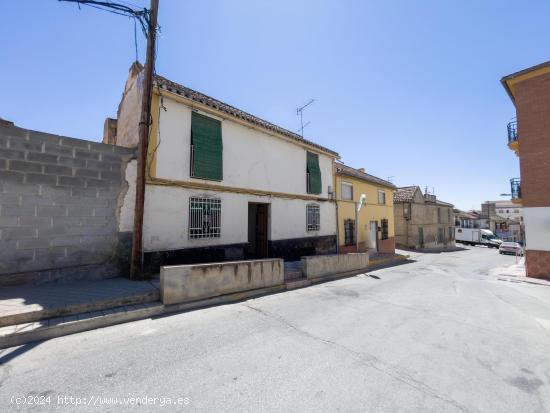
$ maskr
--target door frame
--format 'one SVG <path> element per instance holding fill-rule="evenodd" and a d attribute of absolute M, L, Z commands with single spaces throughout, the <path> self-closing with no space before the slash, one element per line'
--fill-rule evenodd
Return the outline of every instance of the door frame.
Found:
<path fill-rule="evenodd" d="M 270 222 L 270 203 L 252 202 L 248 202 L 248 206 L 255 205 L 255 215 L 253 221 L 255 224 L 254 230 L 255 234 L 255 238 L 253 256 L 258 259 L 269 257 Z M 260 219 L 262 220 L 261 225 L 258 225 Z M 248 214 L 250 215 L 250 207 L 248 209 Z M 248 215 L 248 221 L 250 224 L 250 217 Z"/>

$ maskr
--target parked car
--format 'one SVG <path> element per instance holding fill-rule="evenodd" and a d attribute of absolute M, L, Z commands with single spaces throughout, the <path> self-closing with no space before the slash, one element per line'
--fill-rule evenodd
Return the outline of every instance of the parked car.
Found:
<path fill-rule="evenodd" d="M 519 243 L 515 242 L 504 242 L 500 245 L 499 249 L 499 253 L 502 254 L 512 254 L 523 255 L 523 248 Z"/>

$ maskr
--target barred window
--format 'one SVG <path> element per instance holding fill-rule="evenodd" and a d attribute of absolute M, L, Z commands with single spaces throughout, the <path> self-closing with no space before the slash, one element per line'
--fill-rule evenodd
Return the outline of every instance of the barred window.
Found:
<path fill-rule="evenodd" d="M 382 219 L 381 222 L 381 239 L 383 240 L 388 239 L 389 225 L 388 219 Z"/>
<path fill-rule="evenodd" d="M 189 203 L 189 239 L 215 238 L 219 238 L 221 231 L 221 199 L 205 198 L 191 197 Z"/>
<path fill-rule="evenodd" d="M 345 219 L 344 222 L 345 245 L 355 245 L 355 220 L 351 219 Z"/>
<path fill-rule="evenodd" d="M 307 231 L 320 231 L 320 209 L 319 205 L 315 204 L 309 204 L 306 206 L 307 226 Z"/>

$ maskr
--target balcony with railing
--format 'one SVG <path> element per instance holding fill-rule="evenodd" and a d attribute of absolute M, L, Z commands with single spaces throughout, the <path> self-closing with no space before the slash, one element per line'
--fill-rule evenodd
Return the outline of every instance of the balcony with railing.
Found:
<path fill-rule="evenodd" d="M 522 201 L 521 186 L 521 182 L 520 178 L 514 178 L 510 180 L 511 188 L 511 198 L 513 203 L 521 203 Z"/>
<path fill-rule="evenodd" d="M 515 120 L 510 122 L 509 122 L 507 126 L 508 136 L 508 145 L 510 149 L 514 150 L 514 151 L 518 156 L 519 154 L 519 141 L 518 136 L 517 121 Z"/>

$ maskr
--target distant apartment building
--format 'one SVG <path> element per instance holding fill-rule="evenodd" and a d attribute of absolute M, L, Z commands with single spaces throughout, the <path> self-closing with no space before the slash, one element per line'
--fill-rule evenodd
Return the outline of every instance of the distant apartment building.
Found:
<path fill-rule="evenodd" d="M 390 182 L 366 173 L 363 168 L 356 169 L 340 163 L 335 163 L 335 186 L 338 216 L 339 253 L 370 251 L 377 251 L 383 253 L 395 253 L 394 227 L 393 197 L 395 186 Z M 361 208 L 357 210 L 360 202 Z"/>
<path fill-rule="evenodd" d="M 524 242 L 523 217 L 523 209 L 521 205 L 507 201 L 493 201 L 494 207 L 490 209 L 494 211 L 494 214 L 489 217 L 489 228 L 501 239 L 505 241 Z"/>
<path fill-rule="evenodd" d="M 521 177 L 510 179 L 511 187 L 512 203 L 523 206 L 526 249 L 526 266 L 527 276 L 538 278 L 550 278 L 550 61 L 539 65 L 525 69 L 502 78 L 501 82 L 516 108 L 516 121 L 508 123 L 508 146 L 519 156 Z"/>
<path fill-rule="evenodd" d="M 432 194 L 423 194 L 418 186 L 398 187 L 394 195 L 395 241 L 398 246 L 416 249 L 443 249 L 455 246 L 454 235 L 454 213 L 452 204 L 440 201 Z"/>

